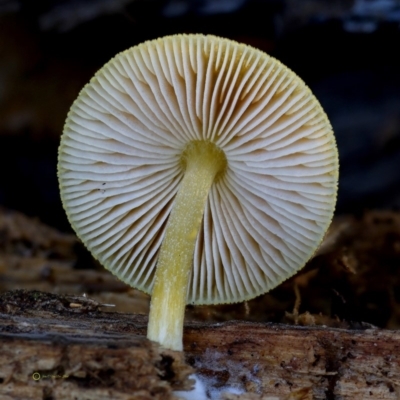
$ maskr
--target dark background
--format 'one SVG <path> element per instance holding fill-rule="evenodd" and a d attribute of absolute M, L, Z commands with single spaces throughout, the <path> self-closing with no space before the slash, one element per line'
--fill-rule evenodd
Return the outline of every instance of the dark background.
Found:
<path fill-rule="evenodd" d="M 338 143 L 340 159 L 340 177 L 337 213 L 361 214 L 368 209 L 383 208 L 398 209 L 400 205 L 400 0 L 104 0 L 0 0 L 0 205 L 21 211 L 63 230 L 70 229 L 60 202 L 56 173 L 57 149 L 64 121 L 69 108 L 81 88 L 101 66 L 117 53 L 145 40 L 176 33 L 208 33 L 226 37 L 258 47 L 279 59 L 305 80 L 321 103 L 332 123 Z"/>

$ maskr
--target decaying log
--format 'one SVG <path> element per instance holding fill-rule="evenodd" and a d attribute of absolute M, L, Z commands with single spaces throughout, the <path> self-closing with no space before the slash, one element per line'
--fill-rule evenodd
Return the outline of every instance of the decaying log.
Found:
<path fill-rule="evenodd" d="M 359 321 L 366 321 L 381 327 L 398 329 L 400 325 L 400 308 L 397 293 L 400 282 L 398 271 L 400 256 L 400 214 L 391 212 L 369 212 L 359 218 L 347 217 L 336 219 L 316 256 L 303 271 L 270 293 L 243 304 L 195 307 L 187 307 L 185 337 L 186 365 L 144 339 L 147 320 L 142 314 L 148 313 L 149 297 L 129 288 L 93 262 L 82 250 L 74 236 L 61 233 L 21 214 L 0 208 L 0 292 L 15 291 L 0 295 L 0 400 L 63 399 L 128 399 L 173 398 L 173 391 L 191 384 L 187 377 L 192 367 L 211 388 L 234 387 L 248 392 L 239 396 L 231 394 L 224 398 L 245 400 L 372 399 L 399 399 L 400 331 L 371 329 L 361 330 L 372 326 Z M 306 325 L 302 327 L 261 323 L 265 320 Z M 16 291 L 23 288 L 55 293 Z M 36 372 L 44 375 L 37 382 L 31 376 Z M 101 303 L 113 303 L 115 308 L 101 307 Z M 114 309 L 128 314 L 108 313 Z M 91 298 L 81 297 L 82 293 L 88 293 Z"/>
<path fill-rule="evenodd" d="M 308 389 L 311 399 L 400 399 L 400 332 L 375 329 L 356 331 L 317 327 L 301 327 L 272 324 L 230 322 L 214 326 L 186 327 L 185 348 L 187 360 L 199 372 L 207 376 L 218 376 L 218 384 L 233 385 L 241 384 L 250 392 L 273 396 L 289 395 L 292 391 Z"/>
<path fill-rule="evenodd" d="M 172 390 L 191 386 L 187 376 L 192 371 L 179 360 L 179 353 L 161 351 L 157 345 L 145 339 L 147 317 L 142 315 L 102 312 L 100 304 L 84 297 L 59 296 L 38 292 L 15 291 L 2 294 L 0 300 L 0 399 L 33 399 L 166 399 L 173 398 Z M 226 398 L 249 399 L 400 399 L 400 332 L 376 329 L 350 330 L 319 327 L 303 327 L 278 324 L 230 321 L 223 323 L 188 323 L 185 328 L 184 343 L 186 361 L 212 388 L 227 386 L 248 391 L 248 395 L 230 395 Z"/>
<path fill-rule="evenodd" d="M 59 296 L 37 292 L 20 291 L 3 294 L 0 298 L 0 399 L 5 400 L 60 400 L 83 399 L 87 400 L 170 399 L 177 399 L 172 393 L 173 389 L 189 389 L 192 381 L 186 378 L 193 370 L 184 363 L 182 355 L 175 352 L 160 350 L 160 347 L 128 327 L 135 324 L 125 316 L 120 320 L 118 314 L 108 319 L 106 313 L 98 312 L 99 304 L 85 297 L 67 296 Z"/>

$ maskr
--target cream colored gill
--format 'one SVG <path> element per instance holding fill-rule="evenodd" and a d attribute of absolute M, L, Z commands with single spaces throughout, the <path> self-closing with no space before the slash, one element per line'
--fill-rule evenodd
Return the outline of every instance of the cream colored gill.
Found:
<path fill-rule="evenodd" d="M 62 200 L 71 224 L 85 245 L 102 264 L 126 283 L 148 293 L 152 292 L 159 251 L 165 234 L 168 220 L 185 173 L 182 157 L 187 146 L 197 141 L 212 143 L 223 152 L 227 167 L 210 186 L 198 230 L 192 230 L 196 237 L 186 302 L 196 304 L 230 303 L 250 299 L 271 289 L 298 271 L 315 252 L 332 218 L 336 199 L 338 172 L 338 156 L 331 126 L 320 105 L 303 81 L 277 60 L 254 48 L 225 39 L 200 35 L 175 35 L 144 43 L 119 54 L 103 67 L 82 91 L 69 112 L 60 146 L 58 170 Z"/>

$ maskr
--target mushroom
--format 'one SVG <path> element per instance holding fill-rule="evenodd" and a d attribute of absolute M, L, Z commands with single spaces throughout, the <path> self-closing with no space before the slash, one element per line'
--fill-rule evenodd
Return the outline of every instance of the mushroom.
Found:
<path fill-rule="evenodd" d="M 119 54 L 98 71 L 73 104 L 67 118 L 59 149 L 58 172 L 62 201 L 70 223 L 84 244 L 103 265 L 124 282 L 152 295 L 147 336 L 167 348 L 181 351 L 185 304 L 211 304 L 241 302 L 267 292 L 302 268 L 318 247 L 331 221 L 336 201 L 338 174 L 338 154 L 331 126 L 321 106 L 303 81 L 277 60 L 252 47 L 219 37 L 196 34 L 169 36 L 141 44 Z"/>

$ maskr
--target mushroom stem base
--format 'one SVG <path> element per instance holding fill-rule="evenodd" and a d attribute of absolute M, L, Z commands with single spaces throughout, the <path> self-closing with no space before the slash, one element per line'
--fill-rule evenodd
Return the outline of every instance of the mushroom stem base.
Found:
<path fill-rule="evenodd" d="M 215 179 L 226 167 L 226 159 L 224 153 L 214 144 L 204 141 L 194 141 L 189 144 L 182 155 L 182 161 L 186 169 L 175 200 L 167 225 L 164 239 L 160 250 L 152 296 L 147 337 L 151 340 L 158 342 L 164 347 L 174 350 L 182 350 L 183 323 L 189 283 L 192 267 L 194 250 L 209 192 Z"/>

